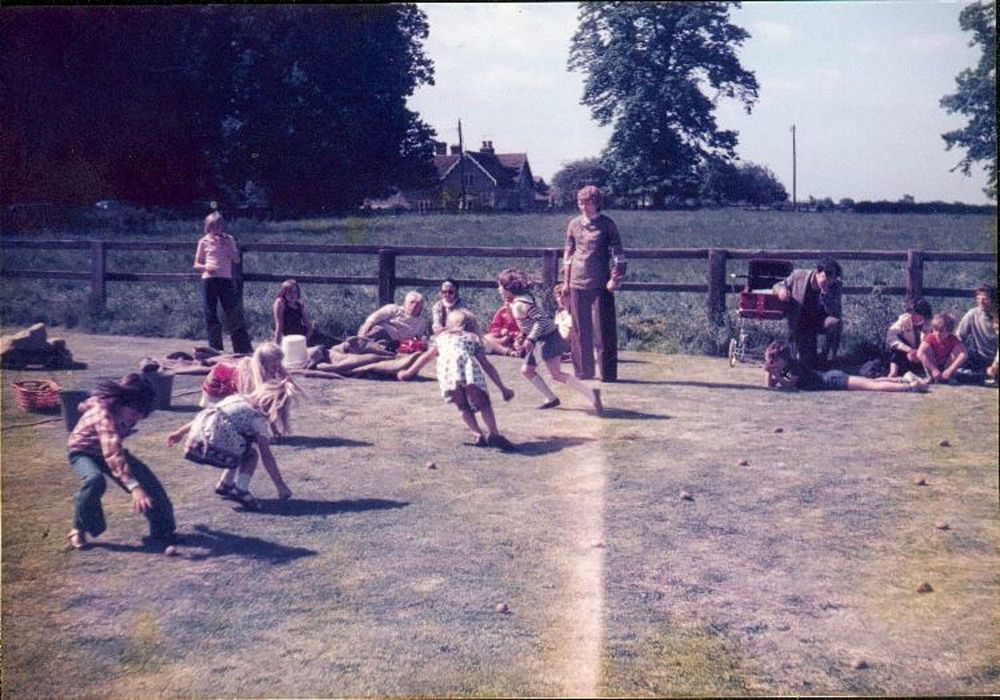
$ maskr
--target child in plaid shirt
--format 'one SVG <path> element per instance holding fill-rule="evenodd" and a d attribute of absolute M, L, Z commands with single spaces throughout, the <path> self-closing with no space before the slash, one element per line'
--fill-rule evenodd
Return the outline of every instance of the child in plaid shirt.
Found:
<path fill-rule="evenodd" d="M 101 499 L 106 489 L 106 477 L 110 476 L 120 487 L 130 493 L 134 512 L 144 514 L 149 522 L 151 543 L 165 546 L 176 541 L 173 507 L 162 485 L 148 467 L 123 448 L 124 438 L 132 433 L 135 425 L 152 411 L 155 393 L 151 385 L 139 374 L 129 374 L 117 382 L 103 382 L 97 386 L 90 397 L 80 405 L 82 415 L 68 439 L 68 460 L 71 468 L 83 482 L 74 497 L 74 511 L 73 528 L 67 536 L 73 549 L 81 549 L 87 544 L 87 535 L 97 537 L 106 530 L 106 524 Z"/>

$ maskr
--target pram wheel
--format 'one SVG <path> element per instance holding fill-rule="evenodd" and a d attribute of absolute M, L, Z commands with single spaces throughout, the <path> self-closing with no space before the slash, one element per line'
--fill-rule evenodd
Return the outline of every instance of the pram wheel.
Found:
<path fill-rule="evenodd" d="M 730 340 L 728 354 L 728 358 L 730 367 L 733 368 L 736 366 L 737 358 L 737 348 L 738 344 L 736 339 L 734 338 Z"/>

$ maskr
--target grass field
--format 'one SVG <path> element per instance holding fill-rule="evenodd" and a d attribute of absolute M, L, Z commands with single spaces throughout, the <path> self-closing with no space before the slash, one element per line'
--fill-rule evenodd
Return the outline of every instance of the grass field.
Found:
<path fill-rule="evenodd" d="M 610 211 L 618 223 L 627 248 L 712 246 L 749 249 L 946 250 L 996 252 L 996 222 L 994 217 L 946 215 L 860 215 L 838 212 L 817 213 L 759 212 L 727 209 L 690 212 Z M 108 309 L 96 313 L 88 310 L 88 284 L 74 281 L 3 279 L 2 317 L 7 324 L 24 324 L 38 320 L 88 331 L 199 339 L 204 333 L 197 285 L 142 285 L 135 283 L 108 283 Z M 524 246 L 561 247 L 567 214 L 487 215 L 454 215 L 365 217 L 279 222 L 235 221 L 229 228 L 242 242 L 270 241 L 357 244 Z M 620 343 L 624 348 L 720 355 L 732 334 L 732 327 L 716 328 L 706 323 L 704 295 L 621 292 L 618 296 Z M 191 252 L 154 254 L 113 250 L 109 255 L 108 271 L 189 271 L 199 222 L 163 221 L 136 231 L 121 225 L 89 231 L 86 235 L 108 238 L 191 241 Z M 304 288 L 305 298 L 323 330 L 334 337 L 352 332 L 378 302 L 375 288 L 314 285 Z M 330 256 L 252 253 L 247 255 L 246 270 L 281 274 L 376 275 L 376 262 L 372 256 Z M 848 297 L 845 306 L 845 351 L 879 341 L 886 325 L 900 312 L 900 298 Z M 400 277 L 492 279 L 501 267 L 525 264 L 522 259 L 401 258 L 396 265 Z M 629 280 L 705 283 L 705 261 L 632 261 Z M 925 286 L 972 287 L 996 278 L 996 265 L 928 263 L 925 268 Z M 5 249 L 4 268 L 87 270 L 87 251 L 49 252 Z M 905 275 L 903 263 L 846 262 L 847 284 L 903 286 Z M 270 308 L 277 284 L 248 283 L 245 304 L 250 329 L 257 340 L 270 336 Z M 494 291 L 468 289 L 464 296 L 481 318 L 488 318 L 499 304 Z M 969 306 L 965 299 L 931 299 L 937 308 L 958 312 Z M 77 231 L 52 231 L 44 237 L 84 235 Z M 732 261 L 728 272 L 745 272 L 745 263 Z"/>
<path fill-rule="evenodd" d="M 113 486 L 105 497 L 110 530 L 87 552 L 65 551 L 75 480 L 65 462 L 62 422 L 40 423 L 12 407 L 10 382 L 38 373 L 4 371 L 2 395 L 3 695 L 10 698 L 173 697 L 848 695 L 963 695 L 1000 693 L 1000 514 L 997 503 L 998 393 L 979 387 L 935 387 L 930 394 L 775 393 L 761 387 L 761 369 L 716 358 L 624 352 L 619 383 L 604 386 L 606 415 L 599 419 L 564 389 L 562 407 L 542 415 L 513 358 L 497 358 L 498 370 L 518 395 L 496 407 L 500 426 L 522 449 L 512 455 L 460 445 L 467 435 L 430 381 L 303 380 L 310 399 L 294 413 L 295 435 L 274 449 L 295 499 L 279 504 L 265 474 L 253 481 L 264 512 L 247 513 L 211 493 L 215 473 L 164 447 L 166 433 L 192 416 L 200 377 L 177 377 L 172 410 L 155 412 L 127 444 L 158 473 L 173 501 L 185 544 L 173 559 L 140 547 L 145 524 Z M 190 341 L 90 335 L 69 331 L 66 340 L 87 369 L 50 375 L 65 386 L 85 386 L 134 368 L 139 358 L 190 348 Z"/>

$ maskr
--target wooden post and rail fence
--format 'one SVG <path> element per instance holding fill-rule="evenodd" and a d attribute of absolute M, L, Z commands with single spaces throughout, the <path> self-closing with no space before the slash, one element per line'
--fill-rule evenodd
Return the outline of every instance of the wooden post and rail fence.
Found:
<path fill-rule="evenodd" d="M 887 261 L 905 263 L 905 276 L 898 286 L 878 286 L 884 294 L 902 296 L 961 297 L 969 295 L 970 289 L 925 287 L 923 283 L 923 268 L 927 262 L 996 263 L 996 254 L 955 251 L 870 251 L 764 250 L 705 248 L 666 248 L 662 249 L 630 249 L 625 252 L 630 260 L 705 260 L 705 284 L 683 284 L 652 282 L 625 282 L 619 288 L 626 291 L 706 294 L 706 316 L 714 323 L 721 324 L 727 311 L 726 294 L 736 291 L 727 273 L 727 261 L 766 258 L 813 261 L 826 256 L 839 260 Z M 441 280 L 396 276 L 396 262 L 399 257 L 457 257 L 526 258 L 540 261 L 540 276 L 544 285 L 551 288 L 558 280 L 562 249 L 534 247 L 444 247 L 345 245 L 278 243 L 249 243 L 240 245 L 243 253 L 305 253 L 319 255 L 369 255 L 378 259 L 376 276 L 334 276 L 240 271 L 239 290 L 244 282 L 279 282 L 292 277 L 305 284 L 362 285 L 377 286 L 379 304 L 393 302 L 397 287 L 435 287 Z M 108 270 L 107 259 L 108 250 L 159 252 L 192 250 L 189 242 L 78 240 L 32 240 L 2 239 L 2 249 L 89 250 L 89 271 L 10 269 L 3 267 L 2 277 L 78 280 L 90 282 L 92 301 L 102 307 L 107 301 L 107 282 L 168 283 L 196 282 L 201 276 L 195 272 L 177 272 L 140 273 Z M 468 288 L 493 288 L 496 280 L 461 279 L 457 283 Z M 843 294 L 869 294 L 876 286 L 844 286 Z"/>

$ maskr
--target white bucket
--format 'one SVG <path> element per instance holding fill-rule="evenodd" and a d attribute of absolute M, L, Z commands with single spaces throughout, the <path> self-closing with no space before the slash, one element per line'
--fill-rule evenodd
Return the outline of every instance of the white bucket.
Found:
<path fill-rule="evenodd" d="M 283 337 L 282 342 L 283 362 L 283 366 L 287 368 L 303 368 L 307 363 L 307 349 L 305 336 L 299 335 L 289 335 Z"/>

